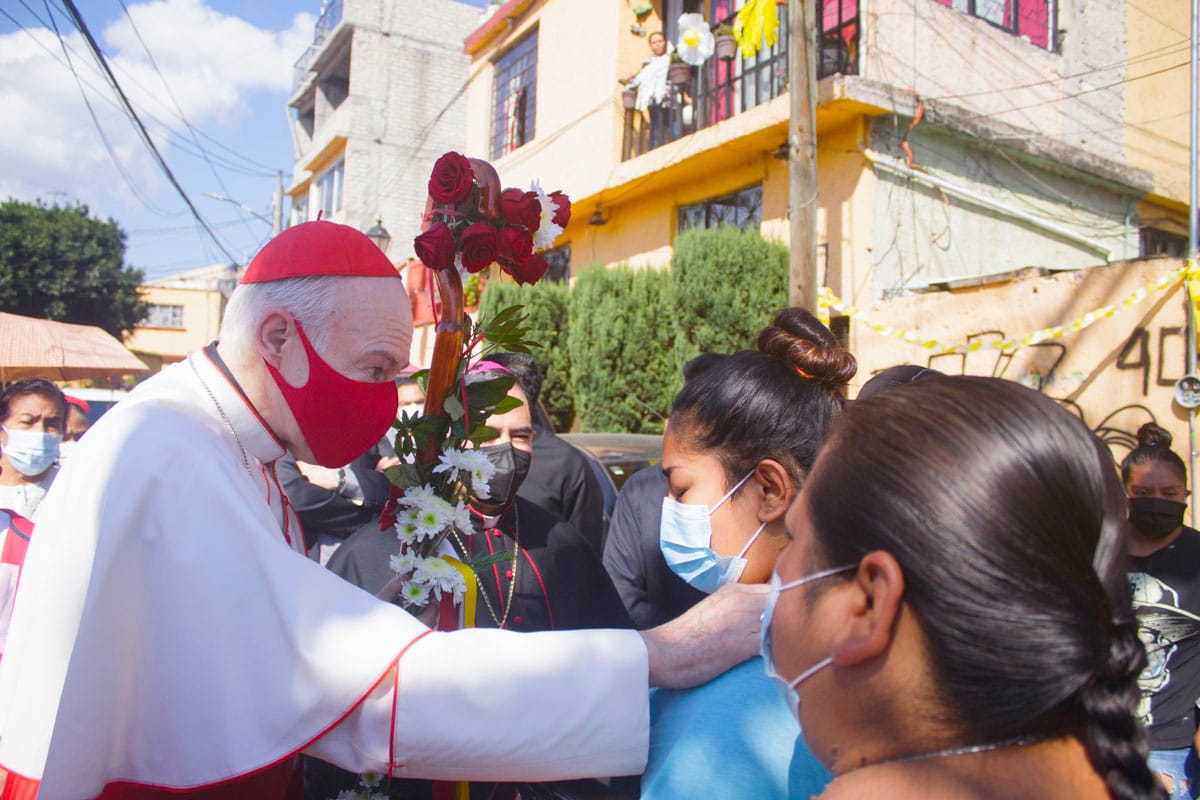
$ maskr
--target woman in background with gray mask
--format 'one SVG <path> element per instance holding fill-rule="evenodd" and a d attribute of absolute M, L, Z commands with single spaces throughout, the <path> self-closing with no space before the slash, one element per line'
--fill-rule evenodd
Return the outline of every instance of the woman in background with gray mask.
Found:
<path fill-rule="evenodd" d="M 791 542 L 779 558 L 763 618 L 763 653 L 800 720 L 808 746 L 835 776 L 821 799 L 960 800 L 1152 800 L 1166 795 L 1148 767 L 1144 734 L 1136 719 L 1137 677 L 1146 661 L 1130 602 L 1126 568 L 1126 500 L 1109 450 L 1082 422 L 1054 400 L 1013 382 L 988 378 L 935 376 L 853 403 L 831 434 L 786 520 Z"/>
<path fill-rule="evenodd" d="M 697 357 L 684 368 L 685 387 L 674 399 L 664 441 L 662 468 L 669 481 L 660 534 L 662 555 L 673 571 L 695 588 L 709 593 L 726 583 L 765 583 L 785 542 L 784 515 L 803 482 L 824 436 L 842 412 L 846 384 L 856 371 L 855 359 L 815 317 L 800 308 L 782 310 L 758 336 L 757 350 Z M 830 776 L 805 749 L 796 722 L 765 674 L 761 659 L 752 659 L 707 685 L 688 691 L 656 690 L 652 696 L 649 762 L 642 779 L 642 798 L 652 800 L 686 797 L 722 799 L 807 797 L 820 791 Z"/>
<path fill-rule="evenodd" d="M 1121 462 L 1121 474 L 1129 500 L 1131 525 L 1126 542 L 1131 559 L 1129 576 L 1139 625 L 1138 634 L 1145 646 L 1149 663 L 1140 677 L 1141 699 L 1137 710 L 1150 735 L 1150 768 L 1158 773 L 1172 798 L 1196 798 L 1200 792 L 1200 765 L 1196 758 L 1197 718 L 1196 702 L 1200 699 L 1200 533 L 1183 524 L 1188 494 L 1186 468 L 1182 459 L 1170 449 L 1172 435 L 1152 422 L 1138 429 L 1138 446 Z"/>

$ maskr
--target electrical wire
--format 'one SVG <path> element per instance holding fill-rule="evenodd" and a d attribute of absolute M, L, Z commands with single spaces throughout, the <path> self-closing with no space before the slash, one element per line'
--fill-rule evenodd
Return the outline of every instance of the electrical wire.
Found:
<path fill-rule="evenodd" d="M 153 54 L 141 34 L 124 0 L 117 0 L 135 36 L 145 52 L 151 66 L 157 75 L 173 105 L 178 116 L 192 136 L 193 141 L 221 190 L 223 194 L 227 196 L 231 194 L 205 149 L 200 143 L 195 127 L 190 123 L 165 77 L 161 71 Z M 251 228 L 248 221 L 243 217 L 243 227 L 252 236 L 257 235 Z"/>
<path fill-rule="evenodd" d="M 63 1 L 92 52 L 98 64 L 102 67 L 112 87 L 131 116 L 138 133 L 164 174 L 188 207 L 196 221 L 205 231 L 214 243 L 227 257 L 230 262 L 236 263 L 237 259 L 232 256 L 205 221 L 165 161 L 117 80 L 73 0 Z"/>

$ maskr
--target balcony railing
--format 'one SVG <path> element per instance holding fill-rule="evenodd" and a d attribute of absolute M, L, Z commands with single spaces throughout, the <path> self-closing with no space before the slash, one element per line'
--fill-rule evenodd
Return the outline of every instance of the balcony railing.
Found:
<path fill-rule="evenodd" d="M 709 127 L 784 94 L 788 88 L 788 48 L 786 14 L 782 14 L 777 43 L 750 58 L 737 57 L 727 62 L 713 57 L 693 70 L 689 85 L 671 87 L 665 102 L 642 111 L 626 110 L 622 159 L 629 160 L 703 128 Z M 857 0 L 817 0 L 817 18 L 822 21 L 817 66 L 818 78 L 837 73 L 857 74 L 857 57 L 860 31 Z"/>
<path fill-rule="evenodd" d="M 324 0 L 322 11 L 314 27 L 314 35 L 312 43 L 294 64 L 293 91 L 300 86 L 305 79 L 323 43 L 340 22 L 343 14 L 343 0 Z"/>

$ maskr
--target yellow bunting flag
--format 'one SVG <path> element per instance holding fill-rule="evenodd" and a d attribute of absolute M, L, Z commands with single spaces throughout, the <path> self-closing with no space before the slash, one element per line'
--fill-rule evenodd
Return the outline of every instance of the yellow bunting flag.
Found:
<path fill-rule="evenodd" d="M 858 322 L 880 335 L 910 343 L 941 354 L 978 352 L 983 349 L 996 349 L 1008 352 L 1062 338 L 1068 334 L 1082 330 L 1103 319 L 1111 318 L 1119 310 L 1130 307 L 1146 299 L 1150 294 L 1175 287 L 1185 280 L 1189 294 L 1200 315 L 1200 267 L 1189 262 L 1188 267 L 1169 274 L 1138 289 L 1119 302 L 1090 311 L 1067 323 L 1048 327 L 1016 337 L 991 341 L 978 340 L 966 343 L 944 343 L 935 339 L 925 338 L 914 332 L 875 322 L 862 310 L 846 303 L 827 287 L 821 287 L 818 294 L 818 317 L 823 324 L 829 325 L 831 309 Z"/>

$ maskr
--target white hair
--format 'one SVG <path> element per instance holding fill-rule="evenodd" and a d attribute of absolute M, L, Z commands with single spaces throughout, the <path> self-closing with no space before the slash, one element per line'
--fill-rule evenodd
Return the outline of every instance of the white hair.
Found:
<path fill-rule="evenodd" d="M 219 332 L 219 338 L 223 349 L 247 357 L 256 352 L 254 341 L 258 327 L 264 317 L 273 312 L 284 310 L 300 321 L 312 345 L 319 351 L 324 349 L 330 335 L 335 311 L 338 276 L 310 276 L 257 283 L 241 284 L 234 291 L 226 308 Z"/>

